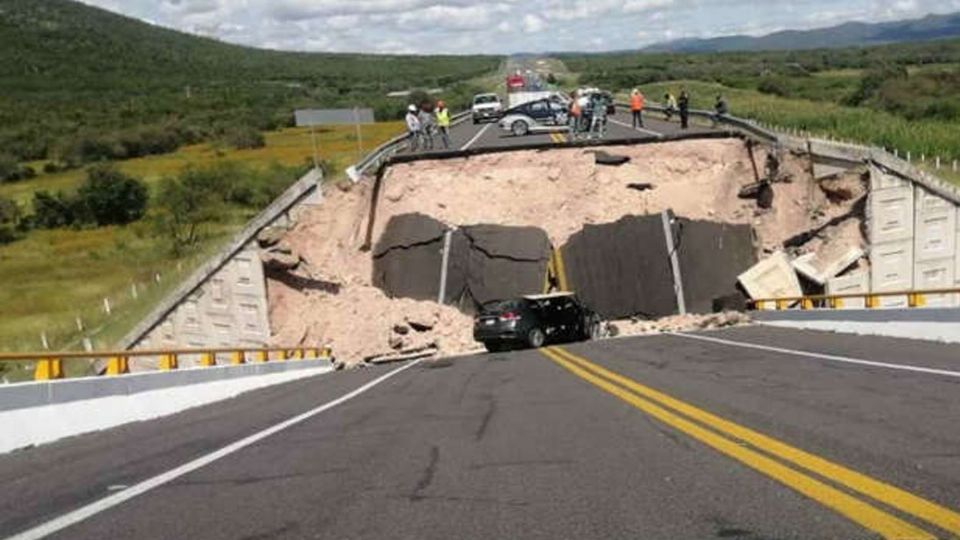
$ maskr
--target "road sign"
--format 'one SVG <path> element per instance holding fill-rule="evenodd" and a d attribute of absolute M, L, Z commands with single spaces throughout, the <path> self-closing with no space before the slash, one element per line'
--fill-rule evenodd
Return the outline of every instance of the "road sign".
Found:
<path fill-rule="evenodd" d="M 371 124 L 375 122 L 374 111 L 369 108 L 354 108 L 350 109 L 302 109 L 294 111 L 297 127 L 309 127 L 325 125 L 340 125 Z"/>
<path fill-rule="evenodd" d="M 373 110 L 369 108 L 355 108 L 349 109 L 299 109 L 294 111 L 296 126 L 301 127 L 310 127 L 314 150 L 314 167 L 319 168 L 319 155 L 315 130 L 315 126 L 346 125 L 355 125 L 356 129 L 357 150 L 358 156 L 362 155 L 362 141 L 361 124 L 371 124 L 376 122 Z"/>

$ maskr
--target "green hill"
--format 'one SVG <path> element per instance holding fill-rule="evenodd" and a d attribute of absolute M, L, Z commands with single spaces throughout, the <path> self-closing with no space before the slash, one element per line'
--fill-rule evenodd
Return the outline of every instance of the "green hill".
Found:
<path fill-rule="evenodd" d="M 387 91 L 417 87 L 450 87 L 498 68 L 499 57 L 465 56 L 398 56 L 280 52 L 232 45 L 163 28 L 69 0 L 0 0 L 0 141 L 0 148 L 19 159 L 64 158 L 73 154 L 97 156 L 98 148 L 112 157 L 110 146 L 122 141 L 126 151 L 138 149 L 125 141 L 144 139 L 142 146 L 161 146 L 213 137 L 242 125 L 265 129 L 290 124 L 292 108 L 303 106 L 372 106 L 381 118 L 397 117 L 405 104 L 385 97 Z"/>

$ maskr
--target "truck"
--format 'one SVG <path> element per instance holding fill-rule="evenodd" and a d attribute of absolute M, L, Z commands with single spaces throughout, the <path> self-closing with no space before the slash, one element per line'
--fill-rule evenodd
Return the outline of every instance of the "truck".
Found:
<path fill-rule="evenodd" d="M 528 70 L 526 76 L 518 70 L 515 74 L 508 76 L 506 81 L 507 95 L 507 108 L 511 109 L 530 102 L 549 98 L 557 92 L 545 89 L 538 75 Z"/>

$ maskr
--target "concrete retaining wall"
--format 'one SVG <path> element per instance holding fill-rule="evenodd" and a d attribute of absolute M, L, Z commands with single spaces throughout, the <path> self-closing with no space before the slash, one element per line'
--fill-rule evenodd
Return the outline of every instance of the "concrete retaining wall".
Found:
<path fill-rule="evenodd" d="M 229 245 L 214 256 L 166 298 L 119 343 L 122 348 L 180 348 L 233 346 L 265 346 L 270 336 L 266 290 L 263 267 L 258 255 L 256 236 L 267 226 L 290 226 L 303 206 L 322 203 L 322 171 L 313 170 L 301 178 L 234 236 Z M 131 368 L 144 367 L 143 362 L 139 361 L 131 364 Z"/>
<path fill-rule="evenodd" d="M 858 310 L 764 311 L 755 312 L 750 314 L 756 322 L 768 325 L 804 329 L 831 331 L 864 335 L 875 335 L 956 343 L 960 343 L 960 308 L 909 308 L 907 309 L 862 309 Z"/>
<path fill-rule="evenodd" d="M 867 226 L 870 245 L 871 273 L 869 286 L 872 291 L 881 292 L 922 289 L 951 288 L 960 281 L 956 271 L 960 253 L 958 249 L 958 215 L 960 208 L 955 202 L 899 173 L 874 162 L 870 166 L 871 186 L 867 214 Z M 960 305 L 960 294 L 928 296 L 927 305 L 949 307 Z M 883 298 L 880 303 L 885 307 L 904 307 L 906 298 Z"/>
<path fill-rule="evenodd" d="M 126 423 L 156 418 L 237 396 L 243 392 L 330 372 L 334 369 L 328 360 L 302 360 L 189 369 L 175 371 L 142 373 L 117 377 L 98 377 L 12 384 L 0 386 L 0 453 L 32 445 L 47 443 L 61 438 L 115 427 Z"/>

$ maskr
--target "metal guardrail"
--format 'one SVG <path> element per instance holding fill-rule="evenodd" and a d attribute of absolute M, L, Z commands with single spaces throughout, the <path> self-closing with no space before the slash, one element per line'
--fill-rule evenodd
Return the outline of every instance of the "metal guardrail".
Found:
<path fill-rule="evenodd" d="M 759 126 L 753 121 L 727 114 L 723 115 L 719 115 L 712 111 L 695 109 L 691 109 L 689 113 L 691 117 L 715 121 L 769 142 L 780 142 L 780 135 Z M 668 109 L 661 104 L 653 102 L 647 102 L 644 108 L 644 112 L 651 111 L 666 114 Z M 630 105 L 624 102 L 616 102 L 616 106 L 629 109 Z M 677 110 L 673 110 L 672 115 L 679 115 Z"/>
<path fill-rule="evenodd" d="M 162 371 L 178 370 L 180 358 L 191 356 L 198 358 L 200 367 L 212 367 L 217 365 L 219 355 L 229 355 L 229 364 L 234 365 L 243 365 L 250 359 L 255 362 L 319 359 L 333 359 L 330 347 L 309 347 L 276 348 L 227 348 L 102 351 L 78 352 L 8 353 L 0 353 L 0 362 L 35 362 L 34 379 L 39 381 L 61 379 L 65 377 L 63 362 L 69 360 L 107 358 L 106 376 L 117 376 L 129 373 L 129 359 L 135 357 L 158 357 L 158 368 Z"/>
<path fill-rule="evenodd" d="M 386 158 L 400 150 L 408 140 L 409 136 L 406 132 L 383 143 L 368 154 L 352 167 L 354 172 L 358 175 L 362 175 L 371 167 L 376 168 Z M 461 123 L 471 116 L 471 110 L 466 110 L 455 114 L 451 118 L 451 127 Z"/>
<path fill-rule="evenodd" d="M 927 295 L 960 294 L 960 288 L 942 288 L 942 289 L 908 290 L 881 292 L 852 293 L 815 295 L 795 297 L 767 298 L 751 300 L 747 303 L 749 308 L 759 311 L 767 310 L 768 304 L 778 310 L 785 310 L 797 307 L 802 310 L 810 310 L 823 308 L 834 309 L 842 308 L 846 299 L 862 299 L 866 309 L 880 308 L 880 298 L 899 297 L 906 297 L 908 307 L 925 307 Z"/>

